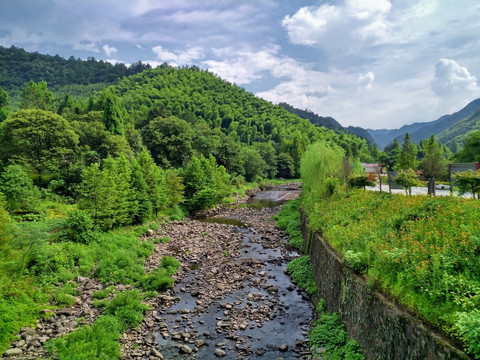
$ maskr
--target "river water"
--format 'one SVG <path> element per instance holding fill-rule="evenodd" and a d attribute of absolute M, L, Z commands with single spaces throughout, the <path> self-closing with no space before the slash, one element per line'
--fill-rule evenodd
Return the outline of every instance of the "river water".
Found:
<path fill-rule="evenodd" d="M 156 339 L 164 358 L 193 359 L 291 359 L 307 358 L 307 331 L 314 314 L 314 309 L 306 294 L 292 283 L 289 276 L 285 273 L 287 262 L 299 255 L 279 242 L 273 246 L 270 231 L 262 232 L 261 226 L 252 226 L 249 222 L 255 223 L 255 213 L 267 207 L 271 208 L 271 213 L 278 212 L 280 204 L 286 199 L 293 197 L 292 193 L 279 192 L 257 193 L 256 200 L 247 205 L 248 209 L 235 209 L 228 212 L 228 217 L 219 216 L 201 219 L 205 222 L 212 223 L 227 224 L 226 230 L 242 237 L 236 256 L 227 257 L 228 266 L 233 269 L 252 264 L 248 274 L 242 274 L 242 283 L 232 291 L 222 292 L 221 297 L 210 303 L 207 308 L 200 308 L 197 297 L 199 282 L 202 277 L 202 263 L 198 262 L 190 267 L 191 271 L 176 284 L 173 290 L 176 302 L 168 308 L 159 310 L 168 332 L 162 331 L 157 334 Z"/>

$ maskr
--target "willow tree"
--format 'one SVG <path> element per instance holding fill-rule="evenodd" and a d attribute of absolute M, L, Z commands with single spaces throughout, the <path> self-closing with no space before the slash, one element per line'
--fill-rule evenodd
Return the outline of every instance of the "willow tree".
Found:
<path fill-rule="evenodd" d="M 330 144 L 325 141 L 320 141 L 307 147 L 301 161 L 300 172 L 303 183 L 304 190 L 307 192 L 309 199 L 314 201 L 335 192 L 335 184 L 341 179 L 341 172 L 344 155 L 344 151 L 338 146 L 334 144 Z"/>

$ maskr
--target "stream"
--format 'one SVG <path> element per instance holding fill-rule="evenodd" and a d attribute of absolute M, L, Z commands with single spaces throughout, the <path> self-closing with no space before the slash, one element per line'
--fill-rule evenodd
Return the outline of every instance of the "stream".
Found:
<path fill-rule="evenodd" d="M 303 290 L 296 287 L 285 272 L 288 261 L 299 255 L 287 246 L 283 233 L 270 222 L 270 217 L 278 212 L 282 203 L 287 200 L 298 196 L 299 190 L 259 192 L 249 203 L 229 209 L 221 210 L 213 215 L 175 225 L 163 230 L 162 235 L 179 235 L 166 246 L 164 252 L 181 259 L 183 270 L 174 286 L 158 305 L 153 315 L 157 320 L 161 319 L 159 330 L 155 334 L 155 344 L 165 359 L 308 359 L 307 331 L 314 314 L 313 306 Z M 175 244 L 177 238 L 186 244 Z"/>

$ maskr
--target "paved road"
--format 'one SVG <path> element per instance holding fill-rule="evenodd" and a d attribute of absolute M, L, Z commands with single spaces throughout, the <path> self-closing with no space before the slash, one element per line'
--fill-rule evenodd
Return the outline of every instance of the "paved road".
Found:
<path fill-rule="evenodd" d="M 412 187 L 412 194 L 415 195 L 427 195 L 428 191 L 427 187 Z M 438 190 L 437 188 L 436 192 L 436 196 L 449 196 L 451 195 L 450 190 Z M 393 193 L 398 193 L 405 194 L 405 190 L 393 189 L 390 191 Z M 378 185 L 375 187 L 368 187 L 365 189 L 372 191 L 379 191 L 379 187 Z M 387 192 L 389 192 L 389 186 L 384 184 L 382 184 L 382 191 Z M 461 196 L 467 198 L 471 198 L 473 196 L 470 194 L 465 194 Z M 454 190 L 454 195 L 458 197 L 458 192 Z"/>

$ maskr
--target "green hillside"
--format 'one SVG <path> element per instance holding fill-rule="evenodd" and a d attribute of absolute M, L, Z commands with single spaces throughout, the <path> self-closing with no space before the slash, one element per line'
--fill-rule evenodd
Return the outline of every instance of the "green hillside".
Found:
<path fill-rule="evenodd" d="M 467 137 L 471 132 L 476 130 L 480 130 L 480 106 L 473 114 L 459 121 L 449 128 L 438 135 L 437 140 L 442 143 L 447 145 L 452 149 L 456 149 L 457 146 L 463 146 Z"/>
<path fill-rule="evenodd" d="M 21 48 L 13 47 L 7 48 L 0 46 L 0 87 L 9 92 L 11 96 L 17 95 L 25 84 L 31 80 L 37 82 L 42 81 L 46 81 L 52 90 L 56 90 L 64 86 L 99 84 L 111 84 L 117 81 L 121 77 L 135 74 L 151 67 L 150 65 L 139 62 L 129 67 L 120 63 L 113 65 L 107 62 L 102 61 L 98 61 L 93 58 L 86 60 L 76 59 L 72 56 L 67 60 L 57 55 L 53 56 L 49 55 L 40 54 L 36 52 L 30 53 Z"/>

